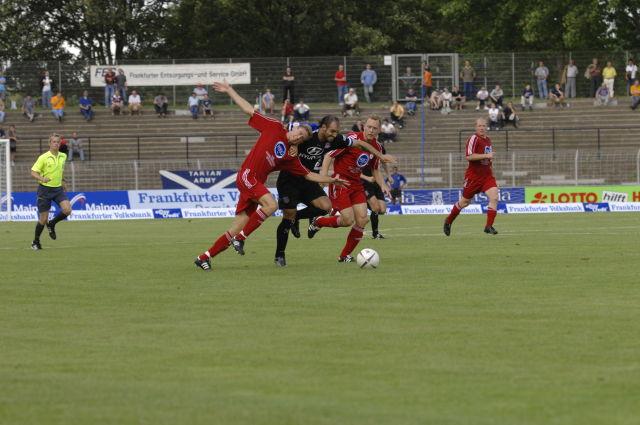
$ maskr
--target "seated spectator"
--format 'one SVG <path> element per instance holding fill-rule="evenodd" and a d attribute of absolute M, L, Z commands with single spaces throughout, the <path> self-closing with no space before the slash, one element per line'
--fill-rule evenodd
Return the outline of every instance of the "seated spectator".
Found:
<path fill-rule="evenodd" d="M 549 93 L 549 101 L 556 107 L 566 107 L 567 105 L 565 99 L 564 93 L 561 88 L 559 83 L 556 83 Z"/>
<path fill-rule="evenodd" d="M 596 92 L 595 97 L 594 106 L 606 106 L 608 105 L 611 98 L 609 90 L 606 84 L 602 82 L 602 84 L 598 89 Z"/>
<path fill-rule="evenodd" d="M 168 99 L 163 93 L 159 93 L 154 99 L 154 107 L 156 114 L 157 112 L 158 117 L 166 117 L 168 110 Z"/>
<path fill-rule="evenodd" d="M 405 107 L 408 115 L 413 116 L 415 113 L 417 109 L 417 104 L 418 98 L 416 93 L 414 89 L 413 88 L 409 88 L 405 97 L 406 100 Z"/>
<path fill-rule="evenodd" d="M 485 110 L 488 110 L 487 103 L 488 97 L 489 99 L 489 94 L 485 87 L 484 86 L 477 92 L 476 97 L 478 100 L 476 111 L 479 111 L 481 107 Z"/>
<path fill-rule="evenodd" d="M 198 83 L 194 89 L 193 91 L 196 95 L 198 102 L 198 107 L 200 111 L 198 112 L 201 112 L 202 108 L 202 104 L 205 95 L 208 95 L 208 92 L 204 85 L 200 83 Z"/>
<path fill-rule="evenodd" d="M 94 115 L 93 106 L 92 108 L 93 102 L 88 96 L 88 91 L 85 90 L 79 100 L 80 111 L 86 121 L 91 121 Z"/>
<path fill-rule="evenodd" d="M 378 140 L 382 143 L 387 143 L 385 142 L 393 143 L 396 141 L 397 135 L 397 131 L 394 125 L 388 119 L 384 119 L 384 120 L 381 126 L 381 132 L 379 133 Z"/>
<path fill-rule="evenodd" d="M 30 96 L 26 96 L 23 101 L 22 104 L 22 112 L 25 117 L 32 123 L 35 119 L 35 100 Z"/>
<path fill-rule="evenodd" d="M 489 96 L 491 101 L 492 102 L 501 109 L 502 109 L 503 105 L 504 92 L 503 91 L 500 86 L 501 85 L 496 85 L 494 89 L 491 91 Z"/>
<path fill-rule="evenodd" d="M 364 130 L 364 125 L 362 121 L 361 120 L 357 120 L 352 127 L 352 131 L 357 132 L 363 132 Z"/>
<path fill-rule="evenodd" d="M 442 105 L 441 112 L 443 114 L 449 114 L 451 111 L 451 105 L 453 97 L 451 93 L 452 92 L 449 92 L 448 88 L 445 87 L 442 92 L 440 99 L 441 107 Z"/>
<path fill-rule="evenodd" d="M 303 98 L 300 98 L 299 102 L 294 106 L 294 120 L 299 121 L 308 121 L 309 119 L 310 111 L 310 107 L 305 103 L 304 102 Z"/>
<path fill-rule="evenodd" d="M 433 90 L 429 98 L 429 106 L 431 110 L 439 110 L 441 107 L 441 93 L 440 91 L 436 89 L 437 90 Z"/>
<path fill-rule="evenodd" d="M 350 88 L 348 92 L 344 96 L 344 103 L 342 113 L 343 116 L 349 115 L 353 115 L 354 111 L 358 115 L 360 115 L 360 111 L 358 97 L 354 89 Z"/>
<path fill-rule="evenodd" d="M 530 85 L 528 84 L 527 84 L 524 89 L 521 96 L 521 102 L 522 110 L 524 111 L 527 106 L 531 111 L 533 108 L 533 104 L 535 96 L 533 91 Z"/>
<path fill-rule="evenodd" d="M 5 104 L 3 99 L 1 97 L 0 100 L 0 123 L 4 122 L 6 114 L 4 110 L 5 110 Z"/>
<path fill-rule="evenodd" d="M 503 114 L 501 110 L 492 102 L 488 111 L 489 123 L 489 130 L 500 130 L 503 125 Z"/>
<path fill-rule="evenodd" d="M 132 90 L 131 94 L 128 99 L 128 109 L 131 115 L 135 114 L 140 115 L 142 110 L 142 103 L 141 98 L 137 92 L 136 90 Z"/>
<path fill-rule="evenodd" d="M 111 100 L 111 109 L 112 115 L 120 115 L 122 111 L 123 105 L 124 107 L 124 102 L 122 98 L 119 93 L 115 92 L 112 97 Z"/>
<path fill-rule="evenodd" d="M 52 113 L 56 119 L 61 123 L 64 115 L 65 100 L 61 92 L 59 90 L 51 99 L 51 103 Z"/>
<path fill-rule="evenodd" d="M 281 110 L 281 122 L 284 123 L 289 123 L 293 121 L 293 106 L 287 97 L 286 99 L 285 97 Z"/>
<path fill-rule="evenodd" d="M 452 97 L 452 105 L 454 109 L 458 110 L 462 110 L 464 106 L 466 99 L 463 92 L 459 90 L 459 86 L 454 86 L 451 93 Z"/>
<path fill-rule="evenodd" d="M 391 122 L 398 125 L 401 130 L 404 126 L 404 120 L 405 110 L 403 106 L 398 102 L 394 101 L 390 109 L 390 114 Z"/>
<path fill-rule="evenodd" d="M 202 102 L 202 108 L 205 116 L 213 117 L 213 109 L 212 111 L 213 105 L 212 101 L 206 93 Z"/>
<path fill-rule="evenodd" d="M 631 109 L 634 110 L 637 108 L 640 103 L 640 82 L 637 78 L 630 87 L 631 103 Z"/>
<path fill-rule="evenodd" d="M 199 107 L 200 104 L 197 96 L 195 92 L 193 92 L 189 98 L 188 101 L 188 106 L 193 119 L 198 119 Z"/>
<path fill-rule="evenodd" d="M 77 132 L 73 132 L 69 140 L 68 144 L 69 150 L 68 157 L 69 161 L 73 161 L 74 153 L 77 153 L 79 156 L 81 161 L 85 161 L 85 155 L 83 145 L 83 140 L 78 137 Z"/>
<path fill-rule="evenodd" d="M 262 96 L 261 103 L 262 101 L 262 109 L 263 109 L 265 113 L 268 112 L 273 115 L 273 111 L 275 104 L 275 97 L 269 88 L 267 88 L 265 93 Z"/>
<path fill-rule="evenodd" d="M 519 121 L 519 117 L 517 115 L 515 111 L 515 108 L 512 102 L 508 102 L 506 107 L 505 107 L 503 111 L 504 123 L 507 124 L 511 124 L 516 128 Z"/>

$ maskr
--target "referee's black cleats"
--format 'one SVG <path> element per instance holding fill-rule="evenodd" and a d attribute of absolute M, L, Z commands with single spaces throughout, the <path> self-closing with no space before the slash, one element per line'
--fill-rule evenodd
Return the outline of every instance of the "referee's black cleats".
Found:
<path fill-rule="evenodd" d="M 498 233 L 498 231 L 492 226 L 488 226 L 490 227 L 485 227 L 484 230 L 485 233 L 493 235 L 497 235 Z"/>
<path fill-rule="evenodd" d="M 47 222 L 46 225 L 49 235 L 52 240 L 56 240 L 57 236 L 55 230 L 55 225 L 50 224 L 50 222 Z"/>
<path fill-rule="evenodd" d="M 286 267 L 286 261 L 284 256 L 280 257 L 276 257 L 274 260 L 274 264 L 278 267 Z"/>
<path fill-rule="evenodd" d="M 245 255 L 244 246 L 244 240 L 238 240 L 234 238 L 235 239 L 232 239 L 231 243 L 235 251 L 240 255 Z"/>
<path fill-rule="evenodd" d="M 373 239 L 386 239 L 381 233 L 377 232 L 372 235 Z"/>
<path fill-rule="evenodd" d="M 350 255 L 345 255 L 347 256 L 341 256 L 338 258 L 338 262 L 346 262 L 344 263 L 350 262 L 354 262 L 354 258 Z"/>
<path fill-rule="evenodd" d="M 35 251 L 42 250 L 42 247 L 39 240 L 34 240 L 31 245 L 31 248 Z"/>
<path fill-rule="evenodd" d="M 450 236 L 451 232 L 451 224 L 445 221 L 443 228 L 443 231 L 446 236 Z M 486 232 L 486 229 L 485 230 Z"/>
<path fill-rule="evenodd" d="M 292 225 L 291 227 L 291 231 L 292 235 L 296 238 L 300 238 L 301 234 L 300 233 L 299 224 L 299 220 L 296 219 Z"/>
<path fill-rule="evenodd" d="M 212 270 L 210 261 L 208 259 L 206 260 L 201 260 L 198 258 L 196 258 L 194 262 L 195 265 L 199 268 L 203 270 L 208 272 Z"/>
<path fill-rule="evenodd" d="M 311 222 L 308 228 L 308 237 L 309 239 L 313 238 L 318 231 L 320 231 L 321 228 L 315 225 L 316 221 L 316 218 L 314 218 Z"/>

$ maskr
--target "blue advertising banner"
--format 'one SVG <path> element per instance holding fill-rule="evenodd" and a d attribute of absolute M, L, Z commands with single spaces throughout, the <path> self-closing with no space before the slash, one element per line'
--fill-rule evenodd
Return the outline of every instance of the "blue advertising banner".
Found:
<path fill-rule="evenodd" d="M 235 188 L 236 170 L 228 169 L 221 169 L 219 170 L 182 170 L 174 171 L 160 170 L 160 174 L 162 182 L 163 189 L 181 189 L 202 190 L 230 188 Z"/>
<path fill-rule="evenodd" d="M 458 201 L 462 193 L 462 189 L 445 189 L 423 190 L 415 190 L 409 189 L 402 192 L 402 204 L 409 205 L 417 204 L 422 205 L 450 205 Z M 525 203 L 525 191 L 523 187 L 506 187 L 499 190 L 499 201 L 503 203 Z M 473 197 L 473 203 L 484 204 L 488 204 L 488 198 L 483 192 Z"/>
<path fill-rule="evenodd" d="M 131 208 L 127 191 L 104 191 L 102 192 L 67 192 L 67 195 L 74 210 L 102 211 L 109 210 L 125 210 Z M 35 192 L 16 192 L 12 194 L 12 211 L 17 212 L 22 212 L 37 211 L 37 201 Z M 57 205 L 53 202 L 51 212 L 57 211 Z"/>

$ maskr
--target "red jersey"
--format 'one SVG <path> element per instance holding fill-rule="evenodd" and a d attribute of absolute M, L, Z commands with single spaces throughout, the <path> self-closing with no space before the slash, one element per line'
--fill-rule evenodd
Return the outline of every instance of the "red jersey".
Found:
<path fill-rule="evenodd" d="M 337 70 L 339 71 L 336 71 L 334 78 L 338 80 L 345 78 L 345 73 L 344 69 L 343 71 Z M 346 80 L 344 81 L 336 81 L 337 86 L 346 86 L 347 84 Z"/>
<path fill-rule="evenodd" d="M 478 161 L 470 161 L 467 169 L 465 173 L 465 179 L 470 180 L 492 176 L 492 159 L 483 159 Z M 466 156 L 473 154 L 486 154 L 492 152 L 492 147 L 491 140 L 486 136 L 482 136 L 475 134 L 466 141 Z"/>
<path fill-rule="evenodd" d="M 357 185 L 361 186 L 362 184 L 360 177 L 362 171 L 369 163 L 372 169 L 377 169 L 379 166 L 379 159 L 371 153 L 364 151 L 357 147 L 347 147 L 335 150 L 329 153 L 331 157 L 335 158 L 334 163 L 334 176 L 338 175 L 342 178 L 350 182 L 350 189 Z M 352 140 L 365 140 L 363 132 L 354 133 L 352 132 L 346 136 Z M 370 144 L 378 150 L 382 152 L 382 147 L 375 138 Z"/>
<path fill-rule="evenodd" d="M 247 170 L 254 175 L 258 182 L 263 183 L 267 180 L 268 175 L 275 170 L 285 170 L 292 174 L 303 176 L 311 172 L 302 165 L 296 153 L 295 156 L 290 154 L 290 146 L 287 140 L 287 133 L 279 121 L 267 117 L 255 111 L 248 123 L 252 127 L 260 132 L 260 136 L 239 169 L 243 170 Z"/>

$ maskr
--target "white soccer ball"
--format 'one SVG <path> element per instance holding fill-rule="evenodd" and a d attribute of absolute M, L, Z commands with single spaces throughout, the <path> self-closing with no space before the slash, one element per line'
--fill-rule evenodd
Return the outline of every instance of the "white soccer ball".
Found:
<path fill-rule="evenodd" d="M 357 263 L 360 268 L 377 268 L 379 264 L 380 260 L 378 253 L 374 250 L 369 248 L 365 248 L 359 252 L 356 258 Z"/>

